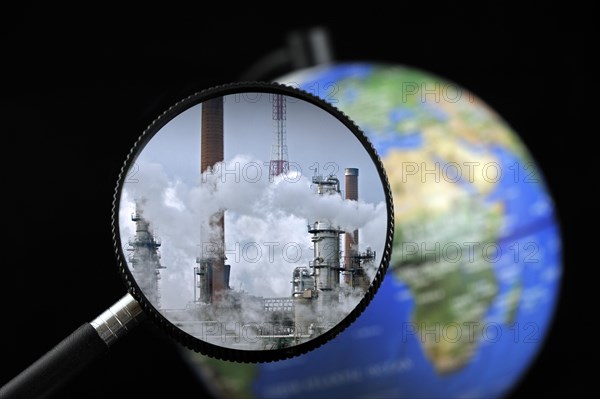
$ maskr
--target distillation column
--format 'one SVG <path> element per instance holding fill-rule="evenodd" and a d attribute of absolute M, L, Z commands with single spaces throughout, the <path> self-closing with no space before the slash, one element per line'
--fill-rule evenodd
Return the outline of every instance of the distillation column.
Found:
<path fill-rule="evenodd" d="M 311 240 L 314 245 L 314 254 L 313 259 L 309 264 L 313 271 L 315 286 L 318 297 L 318 311 L 322 312 L 327 309 L 333 304 L 339 302 L 340 264 L 340 238 L 341 230 L 330 221 L 325 219 L 315 221 L 313 224 L 308 226 L 308 232 L 313 234 Z M 339 187 L 339 181 L 335 176 L 331 175 L 325 178 L 321 176 L 314 176 L 312 182 L 317 185 L 317 195 L 341 195 Z"/>
<path fill-rule="evenodd" d="M 143 200 L 136 200 L 136 207 L 135 211 L 131 216 L 132 221 L 136 223 L 136 232 L 135 237 L 129 239 L 127 251 L 131 252 L 128 259 L 133 269 L 132 272 L 136 282 L 145 295 L 155 307 L 160 308 L 160 295 L 158 283 L 160 279 L 160 269 L 164 269 L 160 262 L 160 254 L 158 249 L 161 245 L 160 239 L 155 236 L 151 230 L 150 223 L 143 217 Z"/>

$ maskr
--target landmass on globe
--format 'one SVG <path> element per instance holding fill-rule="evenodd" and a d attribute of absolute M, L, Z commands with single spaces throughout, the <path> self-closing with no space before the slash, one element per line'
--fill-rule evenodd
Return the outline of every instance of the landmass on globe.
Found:
<path fill-rule="evenodd" d="M 397 277 L 408 284 L 414 297 L 415 307 L 412 320 L 424 339 L 420 340 L 425 352 L 438 372 L 445 373 L 458 369 L 468 362 L 475 352 L 485 315 L 499 291 L 492 264 L 482 249 L 488 244 L 497 242 L 504 222 L 504 209 L 502 200 L 485 200 L 496 189 L 498 169 L 491 169 L 501 161 L 485 148 L 496 146 L 506 148 L 530 162 L 523 147 L 505 124 L 472 94 L 443 80 L 433 81 L 426 75 L 414 70 L 399 74 L 395 70 L 381 69 L 366 77 L 352 78 L 340 81 L 337 86 L 341 108 L 350 115 L 365 115 L 360 124 L 365 131 L 374 132 L 370 136 L 377 147 L 389 148 L 383 160 L 393 191 L 396 227 L 393 270 Z M 425 334 L 448 325 L 455 322 L 458 326 L 473 325 L 472 334 L 463 334 L 455 340 L 439 339 L 439 334 Z M 514 291 L 510 304 L 513 308 L 519 301 L 519 291 Z M 371 93 L 377 93 L 377 101 L 369 101 Z M 508 308 L 507 315 L 514 313 L 514 309 Z"/>

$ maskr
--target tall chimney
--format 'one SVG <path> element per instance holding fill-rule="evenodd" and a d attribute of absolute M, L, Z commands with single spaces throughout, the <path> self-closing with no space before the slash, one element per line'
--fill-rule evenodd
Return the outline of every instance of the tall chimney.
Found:
<path fill-rule="evenodd" d="M 202 117 L 201 124 L 202 128 L 201 135 L 201 172 L 205 172 L 208 167 L 213 167 L 215 164 L 224 160 L 223 121 L 223 97 L 213 99 L 202 102 Z"/>
<path fill-rule="evenodd" d="M 223 119 L 223 98 L 220 97 L 202 102 L 201 139 L 201 173 L 205 172 L 210 168 L 214 168 L 216 164 L 224 160 Z M 212 232 L 210 240 L 216 248 L 211 257 L 212 282 L 211 303 L 217 301 L 229 283 L 225 281 L 225 277 L 224 232 L 224 219 L 223 210 L 211 216 L 209 224 Z"/>
<path fill-rule="evenodd" d="M 353 256 L 358 254 L 359 237 L 358 230 L 354 230 L 354 233 L 345 233 L 345 249 L 344 253 L 345 259 L 345 266 L 346 272 L 345 277 L 345 281 L 348 285 L 353 281 L 350 272 L 356 265 L 353 264 Z M 358 201 L 358 180 L 359 170 L 356 168 L 345 168 L 345 199 Z"/>

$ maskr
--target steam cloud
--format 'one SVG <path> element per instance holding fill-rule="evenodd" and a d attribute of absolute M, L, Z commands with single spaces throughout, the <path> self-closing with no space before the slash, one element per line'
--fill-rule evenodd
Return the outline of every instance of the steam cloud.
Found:
<path fill-rule="evenodd" d="M 225 210 L 225 247 L 227 263 L 231 265 L 230 287 L 256 296 L 271 297 L 289 297 L 291 288 L 290 279 L 294 267 L 307 266 L 313 255 L 312 245 L 306 225 L 320 219 L 328 219 L 348 232 L 360 228 L 362 250 L 368 246 L 378 252 L 374 264 L 378 266 L 385 241 L 387 213 L 384 200 L 376 204 L 345 200 L 339 196 L 322 196 L 314 194 L 309 177 L 289 174 L 286 179 L 278 177 L 271 183 L 266 175 L 256 181 L 234 174 L 204 173 L 193 188 L 178 178 L 170 178 L 160 164 L 139 162 L 138 181 L 125 184 L 122 194 L 119 215 L 120 234 L 123 242 L 135 234 L 135 225 L 131 220 L 136 198 L 146 198 L 143 213 L 157 236 L 162 239 L 161 262 L 167 269 L 161 271 L 160 293 L 162 309 L 183 309 L 193 298 L 193 269 L 196 257 L 202 255 L 202 242 L 207 242 L 214 233 L 209 226 L 209 218 L 220 210 Z M 263 166 L 262 161 L 237 154 L 227 165 L 247 165 L 253 162 Z"/>

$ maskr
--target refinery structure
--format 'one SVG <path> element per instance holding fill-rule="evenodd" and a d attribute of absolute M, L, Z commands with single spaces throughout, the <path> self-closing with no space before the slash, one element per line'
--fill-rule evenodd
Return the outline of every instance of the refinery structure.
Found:
<path fill-rule="evenodd" d="M 211 249 L 190 262 L 193 277 L 194 293 L 186 309 L 160 309 L 159 283 L 161 266 L 159 251 L 161 243 L 143 216 L 143 201 L 137 201 L 132 219 L 136 224 L 136 236 L 129 240 L 130 262 L 134 276 L 147 297 L 167 318 L 192 335 L 217 345 L 241 349 L 274 349 L 299 344 L 323 333 L 340 322 L 360 301 L 368 289 L 375 271 L 375 252 L 368 248 L 361 252 L 359 245 L 359 231 L 345 232 L 330 220 L 320 219 L 309 221 L 306 232 L 307 243 L 312 243 L 313 250 L 312 259 L 307 264 L 295 267 L 290 276 L 290 295 L 285 297 L 266 298 L 230 288 L 230 274 L 236 272 L 226 263 L 224 210 L 210 216 L 208 230 Z M 223 97 L 202 102 L 201 149 L 201 173 L 206 173 L 217 164 L 224 161 Z M 286 97 L 275 93 L 272 103 L 273 137 L 269 167 L 269 178 L 272 183 L 277 176 L 288 173 L 289 167 L 286 139 Z M 316 175 L 312 177 L 312 186 L 316 196 L 342 196 L 343 188 L 345 201 L 358 201 L 359 169 L 350 167 L 344 169 L 344 188 L 336 175 Z"/>
<path fill-rule="evenodd" d="M 166 268 L 161 265 L 159 248 L 161 244 L 160 238 L 154 234 L 150 227 L 150 223 L 143 217 L 143 210 L 144 200 L 138 199 L 136 202 L 136 211 L 131 215 L 131 219 L 135 224 L 135 236 L 129 239 L 127 249 L 130 253 L 128 259 L 135 280 L 148 298 L 156 307 L 160 307 L 160 294 L 158 281 L 160 280 L 160 269 Z"/>

